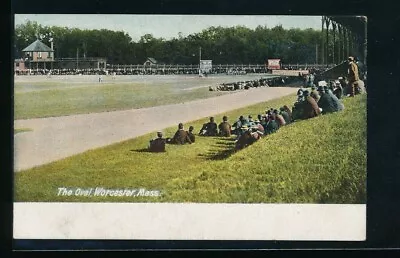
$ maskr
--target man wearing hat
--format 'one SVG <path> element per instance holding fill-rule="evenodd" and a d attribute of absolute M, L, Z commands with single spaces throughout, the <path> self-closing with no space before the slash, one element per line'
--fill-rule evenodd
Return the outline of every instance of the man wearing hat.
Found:
<path fill-rule="evenodd" d="M 163 135 L 161 131 L 157 132 L 157 138 L 155 139 L 150 140 L 149 147 L 149 151 L 152 152 L 165 152 L 165 149 L 166 139 L 162 138 Z"/>
<path fill-rule="evenodd" d="M 219 131 L 219 135 L 225 137 L 230 137 L 231 135 L 231 125 L 229 124 L 227 116 L 223 116 L 223 122 L 221 122 L 218 126 Z"/>
<path fill-rule="evenodd" d="M 335 80 L 334 88 L 333 90 L 333 94 L 339 99 L 341 99 L 343 95 L 343 89 L 339 80 Z"/>
<path fill-rule="evenodd" d="M 303 113 L 303 119 L 307 119 L 315 117 L 321 114 L 321 112 L 317 103 L 314 98 L 311 97 L 308 90 L 307 89 L 304 93 L 305 101 L 304 100 Z"/>
<path fill-rule="evenodd" d="M 348 75 L 347 77 L 348 81 L 349 95 L 354 98 L 355 92 L 356 83 L 359 79 L 358 67 L 357 65 L 354 61 L 354 58 L 350 56 L 349 58 L 348 56 Z"/>

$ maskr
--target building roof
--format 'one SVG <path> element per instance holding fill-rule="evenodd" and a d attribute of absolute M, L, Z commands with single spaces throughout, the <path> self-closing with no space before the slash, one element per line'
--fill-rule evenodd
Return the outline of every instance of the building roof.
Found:
<path fill-rule="evenodd" d="M 46 45 L 39 40 L 37 38 L 37 40 L 21 51 L 26 52 L 55 52 L 51 48 Z"/>

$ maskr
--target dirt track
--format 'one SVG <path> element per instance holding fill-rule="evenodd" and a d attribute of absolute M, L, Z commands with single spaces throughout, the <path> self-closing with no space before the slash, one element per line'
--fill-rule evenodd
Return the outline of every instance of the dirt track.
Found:
<path fill-rule="evenodd" d="M 14 121 L 14 128 L 30 128 L 32 131 L 15 134 L 14 139 L 14 168 L 15 172 L 41 165 L 92 149 L 122 141 L 175 125 L 179 122 L 183 123 L 257 103 L 295 93 L 297 88 L 272 87 L 268 88 L 263 87 L 212 98 L 193 101 L 184 103 L 139 109 L 68 116 L 22 120 Z"/>

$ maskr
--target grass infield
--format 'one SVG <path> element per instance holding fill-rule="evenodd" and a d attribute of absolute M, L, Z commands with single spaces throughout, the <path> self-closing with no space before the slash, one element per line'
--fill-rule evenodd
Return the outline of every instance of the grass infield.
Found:
<path fill-rule="evenodd" d="M 196 144 L 183 146 L 167 145 L 167 153 L 150 153 L 145 151 L 149 140 L 155 137 L 155 132 L 137 138 L 96 149 L 39 167 L 15 173 L 15 201 L 74 202 L 193 202 L 216 203 L 331 203 L 346 204 L 366 203 L 366 165 L 367 161 L 366 118 L 366 95 L 357 95 L 356 97 L 343 99 L 345 110 L 311 119 L 297 122 L 281 128 L 278 132 L 265 137 L 243 150 L 233 153 L 234 140 L 218 137 L 196 137 Z M 100 187 L 111 189 L 136 189 L 159 190 L 162 196 L 126 196 L 122 197 L 82 196 L 57 196 L 59 187 L 86 189 Z M 296 98 L 295 94 L 214 116 L 219 124 L 223 115 L 227 115 L 231 123 L 241 115 L 256 115 L 271 107 L 278 108 L 285 104 L 291 107 Z M 185 130 L 193 124 L 196 133 L 209 118 L 205 118 L 185 124 Z M 176 127 L 163 130 L 165 136 L 172 137 Z"/>
<path fill-rule="evenodd" d="M 168 84 L 150 85 L 135 83 L 106 83 L 94 85 L 92 84 L 83 84 L 68 86 L 58 83 L 41 82 L 39 83 L 30 83 L 27 91 L 23 91 L 25 83 L 15 83 L 14 110 L 14 119 L 24 119 L 61 116 L 76 114 L 80 114 L 142 108 L 162 105 L 182 103 L 198 99 L 204 99 L 227 94 L 230 92 L 212 91 L 205 90 L 201 88 L 190 90 L 180 90 L 175 88 Z"/>

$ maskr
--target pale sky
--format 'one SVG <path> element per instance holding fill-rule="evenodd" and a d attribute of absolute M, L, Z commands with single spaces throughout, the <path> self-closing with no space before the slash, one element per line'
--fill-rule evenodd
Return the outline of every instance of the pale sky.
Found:
<path fill-rule="evenodd" d="M 277 25 L 281 25 L 285 28 L 301 28 L 299 29 L 311 28 L 321 30 L 321 16 L 283 16 L 261 15 L 162 15 L 128 15 L 114 14 L 112 15 L 97 14 L 15 14 L 15 25 L 22 24 L 28 20 L 35 21 L 44 26 L 57 26 L 86 29 L 107 29 L 127 32 L 131 37 L 135 41 L 139 40 L 141 36 L 147 33 L 152 34 L 156 38 L 162 37 L 166 39 L 170 39 L 177 36 L 180 31 L 184 37 L 190 34 L 199 32 L 211 26 L 216 26 L 228 27 L 240 25 L 253 29 L 260 25 L 271 28 Z"/>

